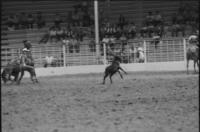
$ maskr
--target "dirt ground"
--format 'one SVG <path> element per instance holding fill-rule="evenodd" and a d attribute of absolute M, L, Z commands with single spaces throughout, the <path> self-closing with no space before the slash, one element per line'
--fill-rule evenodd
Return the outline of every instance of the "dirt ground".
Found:
<path fill-rule="evenodd" d="M 143 73 L 131 73 L 127 75 L 124 75 L 124 80 L 121 80 L 119 75 L 113 75 L 113 84 L 111 85 L 108 78 L 107 79 L 106 85 L 101 85 L 102 78 L 102 74 L 76 75 L 68 75 L 56 77 L 39 77 L 40 84 L 32 84 L 29 78 L 23 79 L 21 85 L 19 86 L 11 84 L 3 85 L 1 89 L 2 109 L 2 132 L 198 132 L 199 128 L 199 116 L 198 118 L 199 109 L 198 100 L 199 96 L 198 92 L 199 88 L 199 79 L 197 74 L 190 74 L 188 75 L 184 72 L 168 72 L 158 73 L 147 72 Z"/>

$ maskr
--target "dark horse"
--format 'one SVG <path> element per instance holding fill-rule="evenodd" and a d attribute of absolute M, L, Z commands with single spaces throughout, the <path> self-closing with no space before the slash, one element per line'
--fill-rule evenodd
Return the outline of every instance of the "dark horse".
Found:
<path fill-rule="evenodd" d="M 107 67 L 106 67 L 104 75 L 103 82 L 102 84 L 105 84 L 105 80 L 108 75 L 110 77 L 110 81 L 112 84 L 112 77 L 117 71 L 122 79 L 123 79 L 123 77 L 121 73 L 120 74 L 120 70 L 124 72 L 126 75 L 127 73 L 120 67 L 121 59 L 121 58 L 117 56 L 115 56 L 112 62 L 112 64 Z"/>
<path fill-rule="evenodd" d="M 196 68 L 195 68 L 197 63 L 199 69 L 199 47 L 195 45 L 192 45 L 188 47 L 187 50 L 186 56 L 187 62 L 187 75 L 188 73 L 189 61 L 192 60 L 193 60 L 194 64 L 194 72 L 196 72 Z"/>
<path fill-rule="evenodd" d="M 2 75 L 2 79 L 5 84 L 8 81 L 14 81 L 18 83 L 16 84 L 20 84 L 20 82 L 24 75 L 25 70 L 26 71 L 30 73 L 31 80 L 34 82 L 38 82 L 38 79 L 37 81 L 35 70 L 33 66 L 25 65 L 20 64 L 20 60 L 18 57 L 17 59 L 11 60 L 11 62 L 7 64 L 7 65 L 3 70 Z M 14 76 L 14 80 L 11 79 L 11 76 Z M 21 72 L 20 78 L 18 80 L 18 77 Z"/>

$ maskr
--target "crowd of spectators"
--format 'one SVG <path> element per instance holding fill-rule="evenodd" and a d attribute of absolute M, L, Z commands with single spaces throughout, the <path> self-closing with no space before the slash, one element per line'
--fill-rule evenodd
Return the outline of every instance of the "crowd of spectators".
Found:
<path fill-rule="evenodd" d="M 22 29 L 33 29 L 33 25 L 36 24 L 38 29 L 43 28 L 46 24 L 46 22 L 44 18 L 43 19 L 43 15 L 42 12 L 37 12 L 35 16 L 34 16 L 30 13 L 20 12 L 22 13 L 16 14 L 18 13 L 14 14 L 10 14 L 7 19 L 6 24 L 8 28 L 9 31 L 17 30 Z"/>
<path fill-rule="evenodd" d="M 172 15 L 172 26 L 171 33 L 172 31 L 172 36 L 176 36 L 176 37 L 178 36 L 178 32 L 181 32 L 183 37 L 184 35 L 185 37 L 186 32 L 189 30 L 191 30 L 191 33 L 194 33 L 199 27 L 198 28 L 199 23 L 199 19 L 198 12 L 199 14 L 198 8 L 194 8 L 192 7 L 188 4 L 184 4 L 180 6 L 177 12 Z"/>
<path fill-rule="evenodd" d="M 184 37 L 188 29 L 191 29 L 193 33 L 195 29 L 198 29 L 199 18 L 198 13 L 198 8 L 194 8 L 187 4 L 182 4 L 175 14 L 174 12 L 169 23 L 166 22 L 165 17 L 160 11 L 149 11 L 145 17 L 142 25 L 140 26 L 135 24 L 134 21 L 130 21 L 122 14 L 120 14 L 118 19 L 115 23 L 111 23 L 108 19 L 101 19 L 105 21 L 100 21 L 100 40 L 111 45 L 116 40 L 120 40 L 124 46 L 128 39 L 133 39 L 142 37 L 143 38 L 147 37 L 150 38 L 155 38 L 155 43 L 158 43 L 160 38 L 166 35 L 166 32 L 170 32 L 172 37 L 177 37 L 180 31 Z M 83 31 L 75 27 L 89 27 L 94 29 L 94 18 L 93 11 L 91 14 L 89 10 L 90 6 L 88 2 L 82 2 L 74 6 L 72 10 L 68 12 L 67 16 L 63 16 L 63 15 L 59 13 L 55 13 L 53 17 L 53 25 L 49 29 L 47 33 L 42 37 L 39 43 L 56 42 L 60 41 L 60 42 L 69 44 L 69 48 L 71 43 L 76 50 L 74 51 L 79 53 L 79 46 L 77 46 L 86 34 Z M 43 12 L 38 12 L 34 15 L 23 12 L 19 14 L 12 14 L 8 17 L 7 24 L 9 30 L 26 29 L 32 29 L 34 24 L 36 24 L 38 29 L 45 27 L 47 25 L 42 13 Z M 90 30 L 93 32 L 89 33 L 94 35 L 94 30 Z M 70 52 L 74 52 L 71 49 Z"/>

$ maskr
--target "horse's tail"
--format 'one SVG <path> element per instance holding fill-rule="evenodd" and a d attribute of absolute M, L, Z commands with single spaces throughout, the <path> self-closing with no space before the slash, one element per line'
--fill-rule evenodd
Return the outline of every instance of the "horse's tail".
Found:
<path fill-rule="evenodd" d="M 4 68 L 1 74 L 1 77 L 4 83 L 6 83 L 7 80 L 6 75 L 6 70 Z"/>

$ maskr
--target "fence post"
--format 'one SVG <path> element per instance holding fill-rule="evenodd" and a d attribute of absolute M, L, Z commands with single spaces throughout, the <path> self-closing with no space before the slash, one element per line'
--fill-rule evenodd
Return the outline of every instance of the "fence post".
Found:
<path fill-rule="evenodd" d="M 63 67 L 67 66 L 66 65 L 66 48 L 65 44 L 62 45 L 63 53 Z"/>
<path fill-rule="evenodd" d="M 186 56 L 186 40 L 187 39 L 183 38 L 183 46 L 184 50 L 183 48 L 184 54 L 184 61 L 186 64 L 186 59 L 187 61 Z"/>
<path fill-rule="evenodd" d="M 144 63 L 147 63 L 147 58 L 146 51 L 147 53 L 146 44 L 146 40 L 143 41 L 144 53 Z"/>
<path fill-rule="evenodd" d="M 104 55 L 103 60 L 104 65 L 106 65 L 106 57 L 107 59 L 106 54 L 106 43 L 103 43 L 103 51 Z"/>

